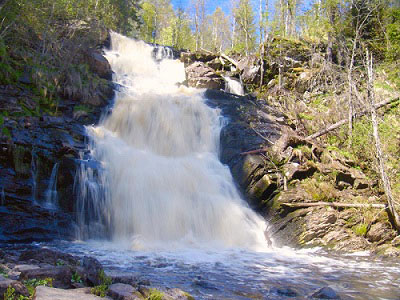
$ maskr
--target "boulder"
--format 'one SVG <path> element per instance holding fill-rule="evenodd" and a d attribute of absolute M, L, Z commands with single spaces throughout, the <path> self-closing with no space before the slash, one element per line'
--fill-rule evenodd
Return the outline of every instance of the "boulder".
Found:
<path fill-rule="evenodd" d="M 87 61 L 92 72 L 96 73 L 98 76 L 104 79 L 111 80 L 112 78 L 112 70 L 110 65 L 108 61 L 99 50 L 89 50 L 87 54 Z"/>
<path fill-rule="evenodd" d="M 90 293 L 90 289 L 88 288 L 73 289 L 67 290 L 42 286 L 37 286 L 35 294 L 33 300 L 112 300 L 108 297 L 101 298 L 103 297 L 96 296 Z"/>
<path fill-rule="evenodd" d="M 102 266 L 100 262 L 96 259 L 92 257 L 85 256 L 82 261 L 82 267 L 84 271 L 85 275 L 86 278 L 84 278 L 89 284 L 94 285 L 98 285 L 102 283 L 99 275 L 103 273 L 104 271 Z"/>
<path fill-rule="evenodd" d="M 323 287 L 318 290 L 311 295 L 312 298 L 323 299 L 341 299 L 340 297 L 332 288 L 328 287 Z"/>
<path fill-rule="evenodd" d="M 378 222 L 380 223 L 373 224 L 368 232 L 366 236 L 369 241 L 372 242 L 384 242 L 393 239 L 396 235 L 389 224 Z"/>
<path fill-rule="evenodd" d="M 224 89 L 224 81 L 222 77 L 216 74 L 214 70 L 206 65 L 202 62 L 194 62 L 185 69 L 187 82 L 190 87 L 200 88 L 215 89 Z"/>
<path fill-rule="evenodd" d="M 36 269 L 32 269 L 26 270 L 21 272 L 20 277 L 21 280 L 36 279 L 41 279 L 52 278 L 53 282 L 52 283 L 54 287 L 59 288 L 70 288 L 71 286 L 72 273 L 71 268 L 65 266 L 56 266 L 52 267 L 42 268 Z"/>
<path fill-rule="evenodd" d="M 36 248 L 38 249 L 29 250 L 22 252 L 19 258 L 20 261 L 24 261 L 35 260 L 42 263 L 46 263 L 52 265 L 60 264 L 61 263 L 73 265 L 77 265 L 79 260 L 75 257 L 69 254 L 58 251 L 45 248 Z M 21 269 L 20 271 L 24 271 L 28 268 L 25 268 L 25 270 Z M 27 269 L 32 269 L 31 267 Z"/>
<path fill-rule="evenodd" d="M 13 288 L 15 291 L 15 293 L 18 297 L 18 295 L 29 296 L 29 292 L 25 286 L 20 282 L 6 278 L 0 275 L 0 299 L 3 299 L 4 295 L 6 292 L 8 288 Z"/>
<path fill-rule="evenodd" d="M 194 298 L 189 294 L 177 288 L 172 288 L 174 289 L 168 289 L 164 292 L 163 299 L 164 300 L 194 300 Z"/>
<path fill-rule="evenodd" d="M 136 294 L 135 296 L 136 289 L 130 285 L 121 283 L 117 283 L 110 285 L 108 291 L 108 296 L 115 300 L 133 300 L 140 299 Z"/>

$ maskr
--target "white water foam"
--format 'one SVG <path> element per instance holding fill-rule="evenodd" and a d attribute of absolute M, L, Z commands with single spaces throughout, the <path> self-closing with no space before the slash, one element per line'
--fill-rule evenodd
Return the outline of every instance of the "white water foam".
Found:
<path fill-rule="evenodd" d="M 266 224 L 264 220 L 250 209 L 237 192 L 228 167 L 221 164 L 218 158 L 221 118 L 216 110 L 209 108 L 205 103 L 201 91 L 180 87 L 176 84 L 185 80 L 183 64 L 177 60 L 165 59 L 157 62 L 154 57 L 154 48 L 142 42 L 127 38 L 116 33 L 112 33 L 112 49 L 106 55 L 115 74 L 113 80 L 122 87 L 117 94 L 113 111 L 99 126 L 87 128 L 94 143 L 91 152 L 92 157 L 101 163 L 106 179 L 102 183 L 106 185 L 105 195 L 92 197 L 90 207 L 99 213 L 92 223 L 95 227 L 100 222 L 106 223 L 106 227 L 114 241 L 130 241 L 133 248 L 144 248 L 164 246 L 211 244 L 215 246 L 263 249 L 267 247 L 265 236 Z M 89 176 L 87 167 L 80 178 L 84 183 Z M 81 199 L 86 205 L 77 205 L 82 209 L 88 209 L 87 199 L 82 195 Z M 79 215 L 83 218 L 88 218 L 89 213 L 81 211 Z M 91 219 L 79 222 L 91 226 Z"/>

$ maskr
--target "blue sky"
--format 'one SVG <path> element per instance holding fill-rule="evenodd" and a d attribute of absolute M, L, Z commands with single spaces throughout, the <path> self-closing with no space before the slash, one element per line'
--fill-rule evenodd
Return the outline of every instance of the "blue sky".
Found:
<path fill-rule="evenodd" d="M 211 14 L 216 8 L 216 7 L 220 6 L 226 14 L 230 14 L 230 0 L 206 0 L 206 6 L 207 14 Z M 171 0 L 172 3 L 175 9 L 176 9 L 182 6 L 183 10 L 187 11 L 191 1 L 189 0 Z M 270 12 L 271 16 L 272 15 L 276 0 L 269 0 Z M 258 11 L 259 4 L 259 0 L 251 0 L 254 9 Z M 303 3 L 303 7 L 307 7 L 312 1 L 313 0 L 304 0 Z"/>

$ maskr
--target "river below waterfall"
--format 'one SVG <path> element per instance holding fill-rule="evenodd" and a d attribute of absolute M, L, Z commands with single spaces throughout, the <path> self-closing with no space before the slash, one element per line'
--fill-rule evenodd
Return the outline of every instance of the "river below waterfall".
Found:
<path fill-rule="evenodd" d="M 343 255 L 329 254 L 319 250 L 297 250 L 272 247 L 268 238 L 268 224 L 241 199 L 228 168 L 219 161 L 219 134 L 224 121 L 218 111 L 207 106 L 202 92 L 177 85 L 185 79 L 183 65 L 171 58 L 171 51 L 160 50 L 144 43 L 112 33 L 112 49 L 106 53 L 114 72 L 114 80 L 119 87 L 112 111 L 96 127 L 87 127 L 90 138 L 90 156 L 83 157 L 75 188 L 78 193 L 77 213 L 79 230 L 77 242 L 58 242 L 46 245 L 77 255 L 90 255 L 96 257 L 104 266 L 107 272 L 132 273 L 158 287 L 179 287 L 199 299 L 305 299 L 319 288 L 331 286 L 343 299 L 400 299 L 399 263 L 375 259 L 371 261 L 368 255 Z"/>
<path fill-rule="evenodd" d="M 161 249 L 135 250 L 128 250 L 125 245 L 106 241 L 90 241 L 86 242 L 57 242 L 45 246 L 81 256 L 88 255 L 96 257 L 104 266 L 107 273 L 133 274 L 142 280 L 149 280 L 152 286 L 173 288 L 178 287 L 190 293 L 197 299 L 306 299 L 317 290 L 323 287 L 332 287 L 342 299 L 357 299 L 361 300 L 376 299 L 400 299 L 400 264 L 394 260 L 383 260 L 379 258 L 372 258 L 366 253 L 347 255 L 328 253 L 320 249 L 298 250 L 287 248 L 272 248 L 263 252 L 258 252 L 237 248 L 206 248 L 174 247 Z"/>

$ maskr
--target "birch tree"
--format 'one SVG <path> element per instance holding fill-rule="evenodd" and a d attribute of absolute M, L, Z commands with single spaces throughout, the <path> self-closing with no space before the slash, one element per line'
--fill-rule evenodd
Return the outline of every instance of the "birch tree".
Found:
<path fill-rule="evenodd" d="M 379 126 L 377 114 L 375 107 L 374 79 L 373 62 L 373 56 L 366 49 L 366 58 L 368 81 L 367 92 L 368 90 L 368 103 L 370 110 L 371 119 L 373 130 L 373 134 L 375 145 L 379 172 L 384 189 L 385 194 L 387 202 L 387 211 L 393 225 L 397 231 L 400 231 L 400 218 L 396 210 L 390 182 L 386 172 L 384 155 L 382 150 L 380 137 L 379 132 Z"/>

